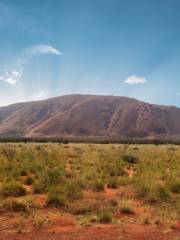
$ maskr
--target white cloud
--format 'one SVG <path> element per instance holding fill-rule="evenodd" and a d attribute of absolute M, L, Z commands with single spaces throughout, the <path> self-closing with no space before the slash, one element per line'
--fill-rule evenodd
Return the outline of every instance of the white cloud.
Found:
<path fill-rule="evenodd" d="M 4 80 L 4 81 L 12 85 L 16 84 L 17 80 L 15 78 L 11 77 Z"/>
<path fill-rule="evenodd" d="M 143 77 L 141 77 L 134 75 L 129 77 L 125 80 L 126 85 L 127 84 L 132 85 L 143 84 L 147 82 L 147 80 Z"/>
<path fill-rule="evenodd" d="M 57 49 L 49 45 L 41 45 L 43 44 L 34 46 L 24 49 L 22 53 L 26 55 L 30 55 L 43 54 L 50 54 L 61 55 L 62 53 Z"/>
<path fill-rule="evenodd" d="M 35 45 L 27 48 L 22 51 L 17 58 L 15 67 L 8 71 L 7 70 L 3 76 L 0 76 L 0 81 L 3 81 L 8 83 L 12 85 L 14 85 L 20 80 L 23 75 L 24 69 L 24 67 L 27 63 L 30 58 L 36 55 L 45 54 L 61 55 L 62 54 L 59 50 L 55 48 L 50 45 L 45 45 L 41 44 L 39 45 Z"/>
<path fill-rule="evenodd" d="M 12 85 L 16 84 L 17 81 L 20 80 L 21 76 L 22 77 L 23 72 L 23 68 L 19 68 L 18 71 L 16 70 L 7 71 L 4 76 L 0 76 L 0 80 L 8 83 Z"/>

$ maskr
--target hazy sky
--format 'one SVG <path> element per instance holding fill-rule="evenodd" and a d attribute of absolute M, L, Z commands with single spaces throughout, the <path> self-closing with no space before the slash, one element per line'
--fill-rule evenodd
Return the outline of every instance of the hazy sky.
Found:
<path fill-rule="evenodd" d="M 0 105 L 23 101 L 36 100 L 64 94 L 80 93 L 127 96 L 154 103 L 180 106 L 180 0 L 50 0 L 33 0 L 29 1 L 21 0 L 0 0 Z"/>

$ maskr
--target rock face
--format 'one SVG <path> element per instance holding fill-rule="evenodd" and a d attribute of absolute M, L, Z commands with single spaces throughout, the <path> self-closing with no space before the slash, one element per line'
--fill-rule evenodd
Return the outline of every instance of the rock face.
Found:
<path fill-rule="evenodd" d="M 180 137 L 180 109 L 175 107 L 162 106 L 149 104 L 133 99 L 125 97 L 107 96 L 83 95 L 67 95 L 41 101 L 15 104 L 9 106 L 0 108 L 0 137 L 16 137 L 20 136 L 33 137 L 53 137 L 57 136 L 66 137 L 94 137 L 99 136 L 112 138 L 113 137 L 124 138 L 137 137 Z"/>

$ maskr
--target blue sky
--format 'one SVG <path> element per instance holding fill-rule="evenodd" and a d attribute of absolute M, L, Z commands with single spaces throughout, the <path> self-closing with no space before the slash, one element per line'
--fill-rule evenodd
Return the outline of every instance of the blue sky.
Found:
<path fill-rule="evenodd" d="M 16 102 L 42 99 L 65 94 L 80 93 L 127 96 L 153 103 L 180 106 L 180 6 L 180 0 L 61 0 L 33 0 L 29 1 L 19 0 L 0 0 L 0 106 Z"/>

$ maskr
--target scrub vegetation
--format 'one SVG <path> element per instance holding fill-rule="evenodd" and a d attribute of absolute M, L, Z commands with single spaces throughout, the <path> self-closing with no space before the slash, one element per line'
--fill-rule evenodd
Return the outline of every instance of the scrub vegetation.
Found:
<path fill-rule="evenodd" d="M 2 143 L 0 146 L 0 210 L 5 213 L 9 212 L 30 218 L 33 218 L 34 222 L 36 214 L 41 217 L 41 211 L 47 210 L 47 215 L 51 213 L 56 209 L 56 214 L 69 214 L 75 217 L 76 221 L 81 225 L 110 224 L 125 224 L 134 222 L 138 224 L 160 224 L 175 228 L 180 215 L 180 147 L 177 145 L 164 145 L 106 144 L 74 144 L 52 143 Z M 40 227 L 42 223 L 33 222 L 35 227 Z"/>

